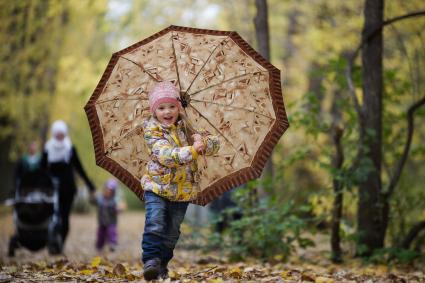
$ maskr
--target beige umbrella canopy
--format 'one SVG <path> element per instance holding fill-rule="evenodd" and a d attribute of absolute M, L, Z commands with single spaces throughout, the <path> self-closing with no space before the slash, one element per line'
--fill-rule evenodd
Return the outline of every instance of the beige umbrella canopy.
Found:
<path fill-rule="evenodd" d="M 97 164 L 112 173 L 142 199 L 144 194 L 140 184 L 149 157 L 143 138 L 142 121 L 149 116 L 148 93 L 157 82 L 167 80 L 172 82 L 180 89 L 181 97 L 186 103 L 184 110 L 192 125 L 198 129 L 204 129 L 220 138 L 221 146 L 219 151 L 216 155 L 198 159 L 199 171 L 201 178 L 199 185 L 201 191 L 194 203 L 205 205 L 223 192 L 260 176 L 264 166 L 278 140 L 289 126 L 282 98 L 280 78 L 280 71 L 268 62 L 254 50 L 235 32 L 208 30 L 175 26 L 171 26 L 145 39 L 118 52 L 114 53 L 100 81 L 85 108 L 92 133 Z"/>

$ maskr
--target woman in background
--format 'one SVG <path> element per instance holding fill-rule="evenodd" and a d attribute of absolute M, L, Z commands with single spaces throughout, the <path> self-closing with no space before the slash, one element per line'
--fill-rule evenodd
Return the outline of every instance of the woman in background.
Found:
<path fill-rule="evenodd" d="M 41 163 L 42 168 L 46 169 L 52 177 L 58 181 L 59 191 L 59 208 L 61 220 L 61 233 L 64 245 L 68 234 L 69 228 L 69 218 L 73 202 L 77 189 L 74 174 L 74 169 L 81 176 L 90 191 L 91 198 L 94 198 L 95 187 L 84 171 L 76 150 L 71 141 L 68 135 L 68 127 L 64 121 L 58 120 L 53 123 L 51 129 L 51 138 L 47 141 L 45 145 Z"/>

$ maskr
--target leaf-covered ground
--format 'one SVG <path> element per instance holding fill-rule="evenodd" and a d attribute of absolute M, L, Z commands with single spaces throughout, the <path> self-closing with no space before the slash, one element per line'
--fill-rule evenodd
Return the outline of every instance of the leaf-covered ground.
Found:
<path fill-rule="evenodd" d="M 72 215 L 70 235 L 63 256 L 49 256 L 45 250 L 34 253 L 22 249 L 18 251 L 15 258 L 7 258 L 7 246 L 9 238 L 13 231 L 13 222 L 10 214 L 0 216 L 0 282 L 144 282 L 142 274 L 142 266 L 139 261 L 141 249 L 140 242 L 143 229 L 144 214 L 135 212 L 127 212 L 120 215 L 119 232 L 119 248 L 113 252 L 106 250 L 100 254 L 96 252 L 94 245 L 96 229 L 96 218 L 95 214 L 83 215 Z M 258 260 L 250 259 L 237 263 L 228 263 L 224 257 L 220 256 L 223 252 L 206 253 L 193 249 L 177 249 L 173 260 L 170 265 L 169 278 L 161 281 L 168 282 L 425 282 L 424 270 L 420 267 L 395 267 L 363 265 L 358 261 L 351 260 L 343 265 L 333 265 L 327 259 L 328 249 L 326 245 L 318 245 L 316 248 L 301 252 L 287 263 L 264 263 Z M 190 243 L 186 241 L 184 247 L 190 247 Z"/>

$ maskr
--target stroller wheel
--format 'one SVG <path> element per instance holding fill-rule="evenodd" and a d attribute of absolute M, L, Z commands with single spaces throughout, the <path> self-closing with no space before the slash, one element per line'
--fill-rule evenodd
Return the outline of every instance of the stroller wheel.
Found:
<path fill-rule="evenodd" d="M 10 257 L 14 257 L 15 255 L 15 251 L 19 246 L 18 239 L 17 235 L 15 235 L 10 238 L 8 250 L 8 256 Z"/>
<path fill-rule="evenodd" d="M 15 249 L 13 247 L 9 247 L 8 252 L 8 257 L 14 257 L 15 255 Z"/>

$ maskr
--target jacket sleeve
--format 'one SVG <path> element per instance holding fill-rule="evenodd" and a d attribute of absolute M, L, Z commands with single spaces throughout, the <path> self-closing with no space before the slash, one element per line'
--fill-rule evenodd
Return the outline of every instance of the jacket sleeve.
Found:
<path fill-rule="evenodd" d="M 197 159 L 198 155 L 196 151 L 193 146 L 173 147 L 167 139 L 163 136 L 162 132 L 154 128 L 146 129 L 144 136 L 145 141 L 148 147 L 152 159 L 158 161 L 161 165 L 172 168 L 173 167 L 177 167 L 190 162 Z"/>
<path fill-rule="evenodd" d="M 88 177 L 81 163 L 76 150 L 75 147 L 72 147 L 72 151 L 71 162 L 72 166 L 73 166 L 84 181 L 91 192 L 95 192 L 95 188 L 92 182 L 91 181 Z"/>

